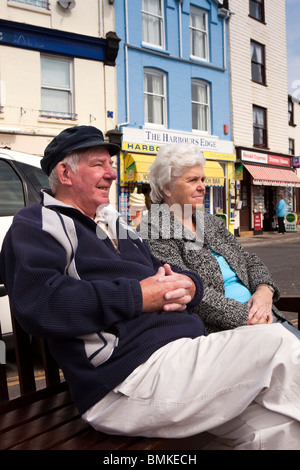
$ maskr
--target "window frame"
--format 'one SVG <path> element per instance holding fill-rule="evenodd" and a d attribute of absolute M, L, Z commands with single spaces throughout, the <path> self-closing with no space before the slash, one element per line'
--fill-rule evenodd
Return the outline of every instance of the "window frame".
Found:
<path fill-rule="evenodd" d="M 262 22 L 260 23 L 265 23 L 265 5 L 264 0 L 249 0 L 249 16 L 257 21 Z M 255 7 L 259 9 L 259 17 L 257 17 L 251 13 L 253 7 Z"/>
<path fill-rule="evenodd" d="M 295 139 L 289 138 L 289 155 L 294 156 L 295 156 Z"/>
<path fill-rule="evenodd" d="M 43 9 L 50 11 L 50 4 L 49 0 L 8 0 L 8 4 L 17 3 L 21 5 L 26 5 L 27 7 L 31 7 Z"/>
<path fill-rule="evenodd" d="M 265 45 L 262 44 L 257 41 L 251 39 L 250 43 L 251 53 L 251 75 L 252 81 L 258 84 L 265 85 L 266 87 L 266 49 Z M 262 55 L 262 63 L 253 60 L 252 47 L 252 45 L 255 45 L 261 47 Z M 258 80 L 254 78 L 253 67 L 255 66 L 259 67 L 259 71 L 261 72 L 262 77 L 262 81 Z"/>
<path fill-rule="evenodd" d="M 210 40 L 209 42 L 209 29 L 208 12 L 202 8 L 195 6 L 191 5 L 190 10 L 189 21 L 190 53 L 190 57 L 197 60 L 201 60 L 207 62 L 209 62 L 210 58 L 209 49 Z M 202 57 L 194 54 L 193 51 L 192 45 L 194 42 L 193 37 L 193 33 L 195 32 L 200 33 L 204 35 L 204 39 L 205 57 Z M 205 18 L 205 30 L 203 30 L 196 28 L 191 25 L 191 15 L 194 10 L 194 12 L 198 11 L 200 14 L 204 14 Z"/>
<path fill-rule="evenodd" d="M 42 75 L 41 78 L 41 102 L 40 117 L 53 118 L 59 118 L 63 119 L 76 120 L 77 116 L 74 112 L 74 63 L 72 58 L 61 56 L 56 56 L 44 54 L 41 54 L 40 58 L 41 66 L 41 76 L 42 74 L 42 59 L 47 59 L 54 60 L 58 62 L 63 62 L 68 63 L 69 67 L 69 87 L 63 87 L 47 85 L 42 83 Z M 58 111 L 43 109 L 43 104 L 42 93 L 43 89 L 53 90 L 67 92 L 68 94 L 68 112 L 62 111 Z"/>
<path fill-rule="evenodd" d="M 192 80 L 191 78 L 191 99 L 192 121 L 192 131 L 195 132 L 200 132 L 206 135 L 210 135 L 211 131 L 211 110 L 210 95 L 211 93 L 210 84 L 203 80 L 197 78 L 193 78 Z M 193 125 L 193 105 L 197 105 L 201 108 L 205 107 L 206 110 L 207 128 L 206 130 L 202 129 L 194 128 Z M 201 86 L 206 88 L 207 99 L 207 103 L 205 103 L 197 102 L 193 100 L 192 91 L 193 85 Z"/>
<path fill-rule="evenodd" d="M 267 109 L 265 108 L 257 105 L 253 105 L 253 119 L 252 117 L 253 123 L 253 146 L 259 148 L 268 148 L 268 134 Z M 263 113 L 264 123 L 263 125 L 259 125 L 259 124 L 254 122 L 255 112 L 255 110 L 264 112 Z M 257 142 L 255 142 L 255 135 L 258 130 L 263 132 L 263 143 Z"/>
<path fill-rule="evenodd" d="M 288 122 L 290 126 L 295 127 L 294 118 L 294 103 L 291 97 L 289 95 L 288 102 Z"/>
<path fill-rule="evenodd" d="M 161 11 L 161 15 L 156 15 L 143 9 L 143 1 L 141 2 L 142 4 L 141 10 L 142 22 L 142 44 L 147 46 L 150 47 L 154 47 L 160 49 L 165 49 L 165 23 L 164 4 L 164 0 L 156 0 L 161 3 L 160 4 Z M 144 34 L 145 32 L 143 26 L 144 20 L 147 16 L 152 18 L 154 17 L 158 19 L 160 28 L 161 44 L 153 43 L 154 42 L 149 42 L 146 40 L 144 40 Z M 148 21 L 147 24 L 148 26 Z M 148 28 L 147 31 L 148 33 Z"/>
<path fill-rule="evenodd" d="M 145 67 L 143 73 L 144 95 L 144 122 L 147 127 L 151 127 L 166 128 L 167 126 L 167 76 L 165 72 L 154 68 L 149 67 Z M 146 116 L 146 106 L 145 101 L 149 96 L 160 97 L 162 101 L 162 123 L 149 122 L 149 110 L 148 112 L 148 116 Z M 145 79 L 147 74 L 154 76 L 158 76 L 162 78 L 163 90 L 163 94 L 155 94 L 145 89 Z"/>

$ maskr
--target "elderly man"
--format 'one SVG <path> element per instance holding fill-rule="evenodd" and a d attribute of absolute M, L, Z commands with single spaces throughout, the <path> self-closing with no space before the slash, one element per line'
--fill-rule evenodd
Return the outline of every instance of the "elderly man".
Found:
<path fill-rule="evenodd" d="M 62 369 L 80 413 L 95 429 L 114 434 L 173 437 L 190 436 L 205 430 L 236 440 L 236 449 L 299 449 L 300 435 L 299 362 L 294 337 L 280 325 L 244 327 L 229 331 L 207 335 L 201 319 L 192 313 L 193 306 L 201 301 L 203 287 L 201 279 L 195 273 L 174 271 L 168 264 L 163 266 L 151 253 L 148 247 L 109 207 L 109 189 L 116 176 L 110 157 L 120 150 L 117 146 L 104 141 L 102 132 L 92 126 L 79 126 L 62 131 L 46 148 L 41 168 L 50 176 L 52 195 L 43 191 L 41 203 L 27 207 L 17 214 L 3 244 L 0 273 L 10 297 L 14 313 L 24 329 L 34 335 L 47 338 L 52 352 Z"/>

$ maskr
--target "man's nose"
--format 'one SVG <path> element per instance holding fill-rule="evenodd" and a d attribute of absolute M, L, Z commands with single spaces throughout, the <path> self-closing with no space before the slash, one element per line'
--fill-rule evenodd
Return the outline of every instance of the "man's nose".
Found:
<path fill-rule="evenodd" d="M 109 165 L 106 170 L 105 176 L 107 179 L 114 180 L 117 178 L 117 174 L 116 172 L 111 165 Z"/>

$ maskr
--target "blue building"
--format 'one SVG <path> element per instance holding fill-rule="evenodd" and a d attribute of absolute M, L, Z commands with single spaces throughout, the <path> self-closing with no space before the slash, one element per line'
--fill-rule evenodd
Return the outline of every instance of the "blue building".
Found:
<path fill-rule="evenodd" d="M 117 61 L 118 128 L 120 132 L 122 149 L 119 165 L 119 210 L 126 216 L 128 195 L 137 187 L 139 192 L 149 193 L 148 168 L 154 159 L 158 148 L 165 143 L 192 142 L 200 146 L 207 160 L 206 171 L 206 210 L 212 213 L 222 213 L 228 215 L 227 222 L 229 226 L 234 223 L 230 208 L 232 204 L 230 186 L 234 177 L 234 156 L 231 138 L 230 81 L 228 62 L 227 30 L 230 13 L 221 3 L 213 0 L 119 0 L 115 10 L 117 35 L 121 39 Z"/>

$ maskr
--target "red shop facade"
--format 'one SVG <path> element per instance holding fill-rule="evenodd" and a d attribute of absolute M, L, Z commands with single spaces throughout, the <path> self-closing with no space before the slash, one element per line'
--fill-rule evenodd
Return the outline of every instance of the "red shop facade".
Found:
<path fill-rule="evenodd" d="M 300 179 L 296 174 L 294 166 L 295 159 L 292 156 L 265 152 L 244 148 L 237 148 L 237 159 L 235 176 L 236 184 L 236 215 L 238 219 L 236 235 L 241 235 L 252 232 L 256 235 L 266 231 L 271 231 L 276 230 L 276 221 L 275 210 L 279 194 L 283 194 L 288 212 L 296 212 L 296 198 L 297 194 L 300 190 Z"/>

